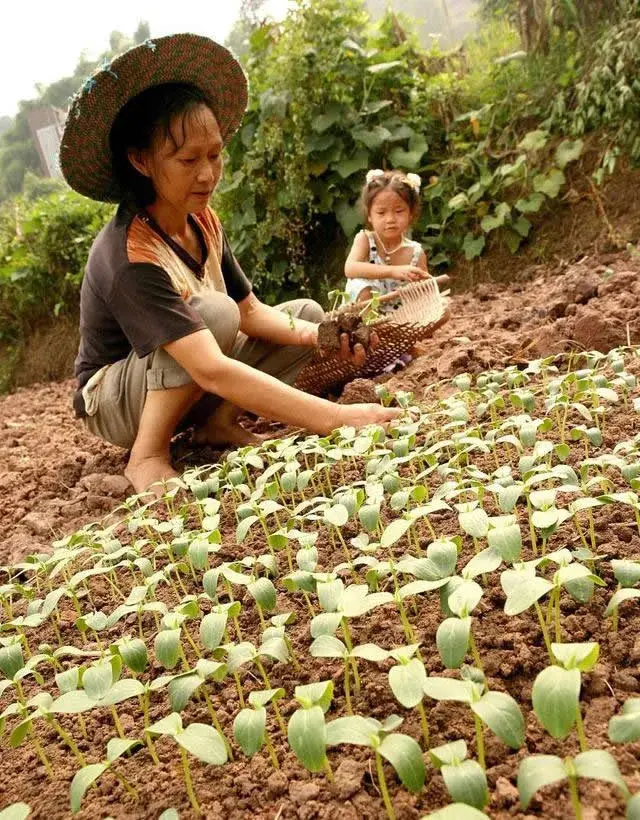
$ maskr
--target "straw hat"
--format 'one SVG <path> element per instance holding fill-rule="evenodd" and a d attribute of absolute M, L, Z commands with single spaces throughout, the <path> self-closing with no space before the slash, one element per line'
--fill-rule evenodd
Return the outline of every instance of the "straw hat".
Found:
<path fill-rule="evenodd" d="M 246 78 L 242 68 L 230 51 L 207 37 L 185 33 L 148 40 L 105 64 L 89 79 L 72 99 L 60 147 L 60 165 L 64 176 L 70 186 L 83 195 L 99 201 L 119 201 L 121 195 L 112 173 L 109 135 L 117 113 L 130 99 L 151 86 L 172 82 L 190 83 L 201 89 L 209 97 L 224 141 L 228 140 L 238 128 L 246 108 L 248 92 Z"/>

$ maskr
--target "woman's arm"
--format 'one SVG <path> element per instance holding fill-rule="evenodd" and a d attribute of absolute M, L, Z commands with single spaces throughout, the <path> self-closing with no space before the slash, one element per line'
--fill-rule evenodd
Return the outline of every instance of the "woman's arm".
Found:
<path fill-rule="evenodd" d="M 240 330 L 248 336 L 254 338 L 259 338 L 282 345 L 316 346 L 318 337 L 318 326 L 314 323 L 305 320 L 293 318 L 284 311 L 280 311 L 261 302 L 254 294 L 250 293 L 245 299 L 238 303 L 240 314 Z"/>
<path fill-rule="evenodd" d="M 224 356 L 210 330 L 200 330 L 164 346 L 165 350 L 185 369 L 202 389 L 228 400 L 235 405 L 264 417 L 302 428 L 323 435 L 342 425 L 363 426 L 370 423 L 385 423 L 401 414 L 401 409 L 385 408 L 376 404 L 339 405 L 308 394 L 287 385 L 275 378 L 245 364 Z"/>

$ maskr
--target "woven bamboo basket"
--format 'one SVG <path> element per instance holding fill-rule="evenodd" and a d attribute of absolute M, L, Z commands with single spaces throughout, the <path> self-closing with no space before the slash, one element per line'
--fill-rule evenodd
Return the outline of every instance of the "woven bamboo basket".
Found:
<path fill-rule="evenodd" d="M 445 293 L 440 292 L 439 285 L 447 282 L 449 277 L 438 277 L 407 285 L 380 298 L 379 302 L 393 308 L 369 324 L 379 338 L 379 346 L 369 353 L 365 363 L 360 367 L 339 358 L 337 354 L 324 354 L 318 351 L 299 374 L 295 386 L 316 396 L 339 389 L 354 378 L 365 378 L 377 375 L 411 349 L 415 343 L 430 337 L 434 331 L 448 320 L 449 314 L 446 305 Z M 355 312 L 364 310 L 362 303 L 352 303 L 326 316 L 332 318 L 343 312 Z"/>

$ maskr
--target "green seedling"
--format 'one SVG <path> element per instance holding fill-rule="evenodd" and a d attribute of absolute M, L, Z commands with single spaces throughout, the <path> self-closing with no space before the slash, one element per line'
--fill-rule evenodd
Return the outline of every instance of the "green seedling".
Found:
<path fill-rule="evenodd" d="M 115 655 L 105 661 L 100 661 L 86 669 L 82 675 L 82 689 L 67 691 L 53 701 L 51 711 L 57 714 L 76 714 L 85 712 L 96 708 L 107 707 L 111 712 L 115 727 L 120 737 L 124 739 L 124 731 L 120 722 L 116 708 L 117 704 L 134 697 L 142 695 L 145 690 L 143 685 L 140 681 L 130 678 L 120 679 L 122 664 L 119 655 Z"/>
<path fill-rule="evenodd" d="M 423 737 L 425 748 L 429 748 L 430 741 L 428 721 L 422 701 L 425 693 L 425 686 L 427 675 L 423 662 L 419 658 L 414 656 L 418 651 L 418 644 L 395 648 L 387 653 L 396 663 L 388 672 L 388 679 L 390 687 L 397 701 L 404 707 L 409 709 L 416 708 L 420 716 Z"/>
<path fill-rule="evenodd" d="M 573 596 L 579 596 L 579 600 L 590 600 L 595 585 L 604 586 L 605 582 L 580 563 L 573 561 L 573 556 L 565 549 L 549 554 L 543 559 L 536 559 L 514 567 L 501 573 L 501 584 L 506 596 L 504 608 L 505 613 L 510 616 L 520 614 L 534 605 L 550 660 L 554 662 L 547 622 L 553 617 L 556 642 L 560 644 L 562 640 L 560 598 L 562 589 L 566 588 Z M 536 568 L 550 560 L 561 565 L 550 580 L 536 575 Z M 546 619 L 542 611 L 539 600 L 551 592 Z"/>
<path fill-rule="evenodd" d="M 344 643 L 333 635 L 321 634 L 312 643 L 309 651 L 313 657 L 340 658 L 344 661 L 344 688 L 347 712 L 353 715 L 349 668 L 352 663 L 357 675 L 357 659 L 360 658 L 374 662 L 380 662 L 387 659 L 389 653 L 372 643 L 364 644 L 348 649 Z"/>
<path fill-rule="evenodd" d="M 174 712 L 182 712 L 192 697 L 202 694 L 213 725 L 223 738 L 225 737 L 214 707 L 204 684 L 208 681 L 219 682 L 223 681 L 227 673 L 227 668 L 225 664 L 216 661 L 200 658 L 197 662 L 194 669 L 174 676 L 170 676 L 167 686 L 170 705 Z M 228 747 L 229 757 L 233 759 L 229 745 Z"/>
<path fill-rule="evenodd" d="M 429 757 L 433 766 L 440 771 L 451 798 L 458 803 L 469 805 L 481 810 L 486 806 L 489 801 L 488 787 L 485 771 L 476 761 L 465 759 L 467 755 L 467 746 L 464 740 L 458 740 L 429 750 Z"/>
<path fill-rule="evenodd" d="M 127 669 L 136 677 L 143 674 L 148 664 L 148 655 L 146 645 L 143 640 L 139 638 L 123 637 L 110 646 L 110 653 L 119 655 L 124 667 Z"/>
<path fill-rule="evenodd" d="M 551 647 L 552 653 L 558 665 L 549 666 L 539 673 L 534 682 L 532 692 L 533 707 L 537 717 L 552 737 L 565 739 L 575 725 L 582 752 L 588 748 L 583 725 L 580 704 L 581 672 L 591 672 L 596 665 L 599 654 L 599 645 L 595 643 L 581 643 L 559 644 L 553 643 Z"/>
<path fill-rule="evenodd" d="M 151 735 L 170 737 L 179 745 L 186 789 L 192 807 L 198 816 L 202 814 L 193 785 L 190 766 L 187 751 L 201 761 L 213 765 L 223 765 L 227 760 L 227 747 L 224 739 L 216 729 L 205 724 L 193 723 L 183 728 L 181 716 L 173 713 L 148 727 L 145 731 Z"/>
<path fill-rule="evenodd" d="M 114 763 L 133 748 L 142 742 L 136 739 L 126 739 L 112 738 L 107 745 L 107 751 L 106 760 L 100 763 L 86 765 L 75 773 L 70 788 L 70 804 L 72 814 L 77 814 L 80 810 L 82 802 L 87 791 L 108 769 L 124 787 L 134 800 L 139 799 L 136 791 L 122 774 L 112 769 Z"/>
<path fill-rule="evenodd" d="M 317 590 L 320 605 L 323 612 L 313 618 L 311 622 L 311 634 L 313 638 L 317 638 L 321 635 L 333 635 L 338 627 L 341 627 L 345 643 L 349 652 L 353 651 L 353 645 L 351 633 L 348 623 L 349 619 L 359 617 L 375 608 L 393 600 L 393 596 L 389 593 L 369 593 L 367 585 L 351 585 L 346 587 L 340 578 L 330 582 L 318 583 Z M 352 659 L 353 670 L 356 692 L 360 691 L 360 681 L 357 666 Z"/>
<path fill-rule="evenodd" d="M 0 716 L 0 728 L 4 729 L 4 722 L 7 717 L 18 714 L 22 718 L 19 723 L 14 726 L 9 738 L 10 747 L 16 748 L 29 736 L 33 742 L 37 755 L 50 779 L 55 779 L 55 774 L 52 766 L 34 728 L 34 721 L 43 720 L 50 724 L 74 755 L 80 766 L 84 766 L 86 762 L 73 737 L 63 728 L 55 717 L 54 702 L 50 694 L 45 692 L 40 692 L 24 704 L 11 704 Z"/>
<path fill-rule="evenodd" d="M 476 731 L 476 741 L 478 760 L 483 769 L 486 769 L 484 745 L 483 722 L 493 731 L 503 743 L 514 749 L 519 749 L 524 743 L 524 719 L 519 706 L 511 696 L 505 693 L 487 690 L 484 675 L 479 670 L 462 667 L 463 680 L 437 677 L 428 677 L 424 684 L 424 691 L 427 696 L 439 701 L 457 701 L 468 704 L 473 714 Z"/>
<path fill-rule="evenodd" d="M 218 648 L 214 654 L 217 658 L 226 655 L 227 668 L 234 678 L 240 702 L 242 708 L 246 706 L 241 682 L 237 671 L 243 666 L 249 663 L 255 664 L 264 683 L 266 689 L 274 689 L 262 661 L 263 658 L 269 658 L 277 662 L 285 663 L 290 659 L 287 645 L 283 638 L 279 636 L 270 638 L 256 647 L 253 643 L 246 641 L 236 644 L 225 644 Z M 280 728 L 284 735 L 285 730 L 283 721 L 276 700 L 273 704 Z"/>
<path fill-rule="evenodd" d="M 186 622 L 190 619 L 197 619 L 200 615 L 199 606 L 195 600 L 191 600 L 163 616 L 161 623 L 161 630 L 157 633 L 154 643 L 154 652 L 157 660 L 165 669 L 173 669 L 180 659 L 186 672 L 190 668 L 181 641 L 183 634 L 198 659 L 202 654 L 191 636 Z"/>
<path fill-rule="evenodd" d="M 254 691 L 249 694 L 248 701 L 251 708 L 242 709 L 236 716 L 233 726 L 233 731 L 236 741 L 246 756 L 251 757 L 266 745 L 273 767 L 279 769 L 280 765 L 266 725 L 267 713 L 266 707 L 270 703 L 274 703 L 286 694 L 283 688 Z"/>
<path fill-rule="evenodd" d="M 269 645 L 269 641 L 276 638 L 283 640 L 285 644 L 291 660 L 297 672 L 301 672 L 301 667 L 295 653 L 294 647 L 290 639 L 286 633 L 286 626 L 294 622 L 296 618 L 295 613 L 291 612 L 286 612 L 275 615 L 270 618 L 270 625 L 265 628 L 262 634 L 261 645 Z"/>
<path fill-rule="evenodd" d="M 640 740 L 640 698 L 632 698 L 625 701 L 620 715 L 612 717 L 609 722 L 608 733 L 609 739 L 615 743 L 623 743 L 634 742 Z"/>
<path fill-rule="evenodd" d="M 472 619 L 471 614 L 480 601 L 483 594 L 483 589 L 479 584 L 470 579 L 464 579 L 449 595 L 447 599 L 448 609 L 453 613 L 454 617 L 450 617 L 441 622 L 436 633 L 436 644 L 445 668 L 453 669 L 461 666 L 470 647 L 477 668 L 482 669 L 482 663 L 472 631 Z"/>
<path fill-rule="evenodd" d="M 0 696 L 10 688 L 15 687 L 20 703 L 26 702 L 22 682 L 27 676 L 33 676 L 41 686 L 44 682 L 42 676 L 33 667 L 30 660 L 25 662 L 21 644 L 14 642 L 0 647 L 0 671 L 5 679 L 0 681 Z"/>
<path fill-rule="evenodd" d="M 382 723 L 376 719 L 357 716 L 339 718 L 328 723 L 326 727 L 327 746 L 349 744 L 365 746 L 374 750 L 378 782 L 389 820 L 395 820 L 396 815 L 390 798 L 383 766 L 383 759 L 391 763 L 404 786 L 416 794 L 423 788 L 426 774 L 421 748 L 413 738 L 394 731 L 404 722 L 396 715 L 392 715 Z"/>
<path fill-rule="evenodd" d="M 578 779 L 585 778 L 606 781 L 618 787 L 626 799 L 630 793 L 621 775 L 615 760 L 608 752 L 601 750 L 591 750 L 580 753 L 574 758 L 568 757 L 563 760 L 555 755 L 535 755 L 524 758 L 520 764 L 518 775 L 518 787 L 522 809 L 527 810 L 533 796 L 541 787 L 567 780 L 573 809 L 576 820 L 582 820 L 583 816 L 578 787 Z"/>
<path fill-rule="evenodd" d="M 612 617 L 612 631 L 618 632 L 618 614 L 619 606 L 624 602 L 628 600 L 640 598 L 640 589 L 633 588 L 640 580 L 640 561 L 625 560 L 612 560 L 611 565 L 618 584 L 618 588 L 611 598 L 604 615 Z"/>
<path fill-rule="evenodd" d="M 303 686 L 296 686 L 294 695 L 301 708 L 297 709 L 290 718 L 287 729 L 287 736 L 290 747 L 302 765 L 311 772 L 325 771 L 329 780 L 333 779 L 330 763 L 326 755 L 327 739 L 327 727 L 325 721 L 325 714 L 330 707 L 333 694 L 333 681 L 321 681 Z"/>

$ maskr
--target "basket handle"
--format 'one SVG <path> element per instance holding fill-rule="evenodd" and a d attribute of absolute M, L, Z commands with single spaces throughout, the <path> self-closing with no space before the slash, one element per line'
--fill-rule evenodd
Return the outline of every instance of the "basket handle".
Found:
<path fill-rule="evenodd" d="M 448 285 L 451 281 L 449 275 L 443 274 L 432 278 L 437 284 L 439 289 Z M 384 303 L 391 300 L 395 299 L 399 295 L 397 290 L 384 295 L 379 297 L 378 303 Z M 422 280 L 425 281 L 430 281 L 428 280 Z"/>

